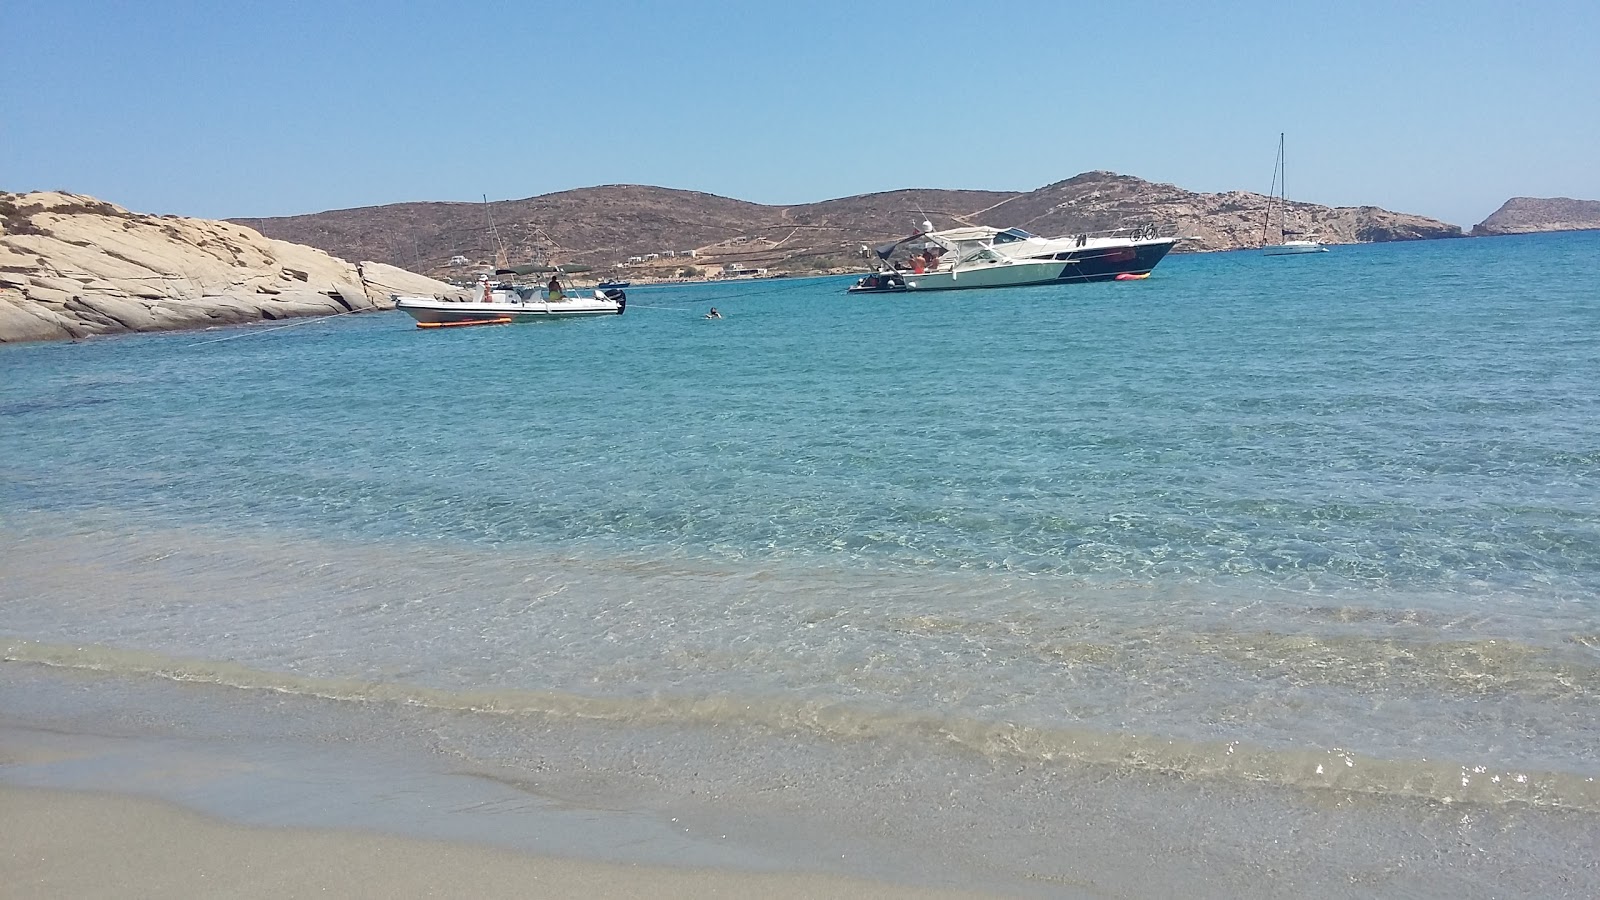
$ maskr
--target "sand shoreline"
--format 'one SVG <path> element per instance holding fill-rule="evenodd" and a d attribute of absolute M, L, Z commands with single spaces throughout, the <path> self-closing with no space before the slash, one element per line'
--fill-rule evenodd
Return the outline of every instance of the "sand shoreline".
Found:
<path fill-rule="evenodd" d="M 761 818 L 756 811 L 718 801 L 665 811 L 615 778 L 498 771 L 431 750 L 397 711 L 321 702 L 283 704 L 271 693 L 122 679 L 9 663 L 0 668 L 0 871 L 8 897 L 278 897 L 314 894 L 345 896 L 968 897 L 1031 893 L 974 872 L 955 878 L 916 867 L 889 846 L 847 840 L 819 841 L 803 822 Z M 393 731 L 377 741 L 361 737 L 387 720 Z"/>
<path fill-rule="evenodd" d="M 322 893 L 348 897 L 439 896 L 504 897 L 557 896 L 636 897 L 969 897 L 981 895 L 895 886 L 835 876 L 798 873 L 757 873 L 605 863 L 529 855 L 501 849 L 362 832 L 304 828 L 265 828 L 220 821 L 153 798 L 0 785 L 0 871 L 6 872 L 7 894 L 14 897 L 123 897 L 127 896 L 277 898 Z"/>
<path fill-rule="evenodd" d="M 1075 766 L 1032 766 L 886 742 L 807 741 L 798 735 L 494 716 L 50 666 L 7 659 L 0 667 L 0 868 L 10 896 L 294 896 L 315 892 L 359 896 L 1034 896 L 1065 897 L 1494 896 L 1592 897 L 1592 816 L 1566 811 L 1351 797 L 1197 779 L 1161 779 Z"/>
<path fill-rule="evenodd" d="M 874 805 L 853 816 L 752 797 L 711 744 L 695 755 L 707 778 L 671 784 L 607 758 L 619 739 L 671 768 L 672 737 L 574 721 L 514 722 L 513 745 L 528 758 L 511 765 L 482 759 L 453 740 L 493 740 L 476 718 L 388 704 L 364 704 L 161 679 L 131 678 L 9 661 L 0 666 L 0 789 L 6 829 L 0 843 L 33 830 L 35 802 L 21 803 L 14 791 L 92 800 L 92 810 L 62 813 L 84 822 L 128 808 L 176 811 L 207 825 L 201 831 L 174 831 L 150 848 L 146 825 L 125 834 L 100 828 L 55 828 L 30 860 L 0 855 L 0 873 L 30 872 L 30 896 L 97 896 L 87 873 L 112 871 L 151 852 L 169 853 L 164 868 L 137 874 L 145 896 L 187 896 L 205 885 L 154 880 L 167 868 L 196 866 L 181 850 L 194 841 L 287 859 L 283 835 L 316 834 L 329 849 L 311 851 L 331 860 L 367 852 L 357 838 L 396 847 L 445 848 L 411 853 L 452 867 L 459 852 L 515 861 L 516 881 L 571 876 L 550 895 L 634 896 L 633 875 L 643 871 L 652 896 L 718 895 L 829 896 L 1022 896 L 1039 894 L 1028 868 L 989 858 L 978 846 L 952 857 L 893 806 Z M 322 891 L 312 871 L 301 871 L 295 892 Z M 244 875 L 200 867 L 207 884 Z M 801 792 L 808 802 L 828 800 L 822 782 Z M 495 896 L 492 886 L 474 882 L 470 894 Z M 780 771 L 792 761 L 763 757 Z M 898 837 L 883 828 L 901 822 Z M 414 877 L 431 884 L 430 869 Z M 345 894 L 351 882 L 328 887 Z"/>

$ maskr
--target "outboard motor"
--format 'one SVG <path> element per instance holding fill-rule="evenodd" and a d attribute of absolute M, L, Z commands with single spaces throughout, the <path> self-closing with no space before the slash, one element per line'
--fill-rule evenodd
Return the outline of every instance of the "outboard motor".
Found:
<path fill-rule="evenodd" d="M 621 314 L 625 311 L 626 301 L 626 296 L 624 291 L 619 288 L 608 288 L 603 292 L 606 299 L 616 301 L 618 304 L 617 314 Z"/>

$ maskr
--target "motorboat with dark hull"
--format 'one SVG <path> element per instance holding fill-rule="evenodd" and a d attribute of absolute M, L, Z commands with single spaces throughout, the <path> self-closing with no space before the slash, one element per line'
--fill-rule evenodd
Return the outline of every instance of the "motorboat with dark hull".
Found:
<path fill-rule="evenodd" d="M 621 289 L 595 290 L 591 296 L 561 295 L 553 299 L 536 288 L 524 288 L 506 284 L 485 285 L 482 297 L 467 301 L 451 300 L 432 297 L 394 296 L 395 307 L 411 316 L 421 326 L 451 325 L 472 323 L 487 324 L 516 323 L 549 319 L 622 314 L 626 307 L 626 295 Z"/>
<path fill-rule="evenodd" d="M 1018 228 L 1001 229 L 987 226 L 971 226 L 941 231 L 923 231 L 897 242 L 874 248 L 883 268 L 859 280 L 849 291 L 856 293 L 951 290 L 1121 280 L 1146 276 L 1182 238 L 1148 225 L 1098 233 L 1089 233 L 1045 239 Z M 903 249 L 911 254 L 909 260 L 890 268 L 889 260 Z"/>

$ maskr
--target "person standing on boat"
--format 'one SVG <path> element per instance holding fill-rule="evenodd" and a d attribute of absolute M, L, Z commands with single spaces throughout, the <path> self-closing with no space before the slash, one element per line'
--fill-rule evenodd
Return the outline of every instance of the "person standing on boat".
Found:
<path fill-rule="evenodd" d="M 563 299 L 563 290 L 557 275 L 553 274 L 547 285 L 547 289 L 548 295 L 547 300 L 550 302 L 556 302 Z"/>

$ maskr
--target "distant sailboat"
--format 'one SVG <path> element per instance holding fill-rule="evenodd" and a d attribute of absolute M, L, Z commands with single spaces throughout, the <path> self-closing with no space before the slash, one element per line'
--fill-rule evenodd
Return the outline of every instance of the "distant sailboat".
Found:
<path fill-rule="evenodd" d="M 1326 252 L 1327 247 L 1307 236 L 1295 239 L 1286 239 L 1293 235 L 1299 235 L 1303 232 L 1289 230 L 1286 223 L 1287 215 L 1285 155 L 1284 133 L 1280 133 L 1280 138 L 1272 185 L 1263 228 L 1262 246 L 1263 254 L 1271 256 Z M 1279 210 L 1277 243 L 1268 243 L 1272 223 L 1274 206 Z"/>

